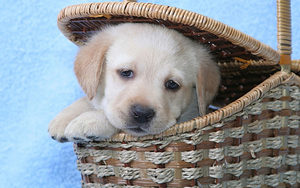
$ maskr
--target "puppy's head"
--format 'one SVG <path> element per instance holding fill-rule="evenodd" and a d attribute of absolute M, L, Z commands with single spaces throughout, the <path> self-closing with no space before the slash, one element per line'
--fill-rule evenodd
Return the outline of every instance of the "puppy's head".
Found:
<path fill-rule="evenodd" d="M 200 45 L 186 38 L 175 31 L 164 28 L 160 26 L 145 24 L 123 24 L 106 28 L 94 36 L 85 46 L 81 47 L 76 59 L 74 69 L 79 82 L 85 92 L 96 109 L 103 109 L 108 120 L 112 125 L 128 133 L 139 136 L 143 135 L 160 133 L 176 123 L 176 121 L 187 108 L 191 102 L 193 87 L 196 87 L 198 97 L 199 111 L 199 115 L 204 115 L 207 107 L 213 98 L 218 88 L 220 78 L 218 69 L 208 52 Z"/>

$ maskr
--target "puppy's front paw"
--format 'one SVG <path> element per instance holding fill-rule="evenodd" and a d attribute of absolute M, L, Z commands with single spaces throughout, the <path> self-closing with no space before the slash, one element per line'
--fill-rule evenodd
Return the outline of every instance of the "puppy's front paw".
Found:
<path fill-rule="evenodd" d="M 82 114 L 70 122 L 66 128 L 64 134 L 68 140 L 76 142 L 84 141 L 99 140 L 103 140 L 109 138 L 115 134 L 116 134 L 120 131 L 119 130 L 110 124 L 106 118 L 103 112 L 104 111 L 97 110 L 99 111 L 92 111 L 86 112 Z"/>
<path fill-rule="evenodd" d="M 52 139 L 56 140 L 60 142 L 68 142 L 69 140 L 64 136 L 65 129 L 69 123 L 72 119 L 68 118 L 64 118 L 64 117 L 59 116 L 57 117 L 56 117 L 50 122 L 48 127 L 48 131 Z"/>

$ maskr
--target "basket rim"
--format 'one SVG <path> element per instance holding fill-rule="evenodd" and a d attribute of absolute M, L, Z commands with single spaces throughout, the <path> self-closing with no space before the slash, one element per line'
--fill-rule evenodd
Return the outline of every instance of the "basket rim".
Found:
<path fill-rule="evenodd" d="M 72 20 L 81 18 L 87 20 L 95 18 L 104 17 L 108 19 L 113 16 L 130 17 L 134 16 L 135 17 L 156 20 L 164 20 L 183 25 L 197 28 L 215 35 L 218 37 L 223 38 L 235 45 L 242 47 L 255 56 L 262 58 L 264 60 L 262 65 L 266 65 L 266 61 L 270 65 L 275 65 L 279 63 L 281 54 L 269 46 L 240 31 L 220 22 L 200 14 L 186 10 L 174 7 L 149 3 L 135 2 L 101 2 L 99 3 L 88 3 L 68 6 L 60 11 L 57 18 L 57 24 L 59 29 L 65 37 L 78 46 L 84 45 L 84 42 L 80 41 L 76 38 L 76 34 L 72 33 L 70 23 Z"/>

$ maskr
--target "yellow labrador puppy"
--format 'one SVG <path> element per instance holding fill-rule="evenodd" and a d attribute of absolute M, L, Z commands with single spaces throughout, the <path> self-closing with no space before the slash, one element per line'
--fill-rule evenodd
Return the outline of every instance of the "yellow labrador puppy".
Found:
<path fill-rule="evenodd" d="M 173 125 L 205 114 L 208 106 L 217 92 L 220 80 L 220 74 L 216 64 L 205 47 L 185 37 L 176 31 L 159 26 L 149 24 L 128 23 L 108 27 L 96 34 L 79 50 L 74 66 L 75 73 L 86 97 L 80 98 L 61 112 L 50 122 L 49 131 L 52 138 L 61 142 L 70 141 L 85 141 L 106 139 L 121 131 L 138 136 L 160 133 Z"/>

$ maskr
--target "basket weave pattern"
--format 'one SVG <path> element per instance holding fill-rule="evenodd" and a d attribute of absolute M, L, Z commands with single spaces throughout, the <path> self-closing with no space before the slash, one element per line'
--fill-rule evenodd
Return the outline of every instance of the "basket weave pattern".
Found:
<path fill-rule="evenodd" d="M 300 122 L 300 98 L 299 77 L 293 74 L 289 75 L 279 72 L 264 82 L 259 87 L 263 96 L 238 112 L 218 123 L 212 124 L 204 128 L 184 133 L 179 133 L 158 139 L 138 141 L 116 141 L 75 144 L 75 152 L 78 157 L 78 168 L 83 176 L 83 187 L 117 187 L 123 185 L 139 187 L 257 187 L 263 185 L 275 187 L 281 184 L 295 187 L 300 186 L 299 146 Z M 291 95 L 286 96 L 287 92 Z"/>
<path fill-rule="evenodd" d="M 227 25 L 202 15 L 192 12 L 174 7 L 138 2 L 140 3 L 128 2 L 109 2 L 107 3 L 90 3 L 79 5 L 69 6 L 59 12 L 58 19 L 58 26 L 59 28 L 65 36 L 78 45 L 83 45 L 86 40 L 86 36 L 98 30 L 104 25 L 111 24 L 128 22 L 139 23 L 152 23 L 165 26 L 171 29 L 180 30 L 185 36 L 194 37 L 196 41 L 200 41 L 204 43 L 221 44 L 221 46 L 211 47 L 214 49 L 222 52 L 219 57 L 229 58 L 235 56 L 242 56 L 249 55 L 245 59 L 252 59 L 257 60 L 257 57 L 253 57 L 253 55 L 257 55 L 262 58 L 268 60 L 266 63 L 273 65 L 278 63 L 280 55 L 277 51 L 253 38 Z"/>

